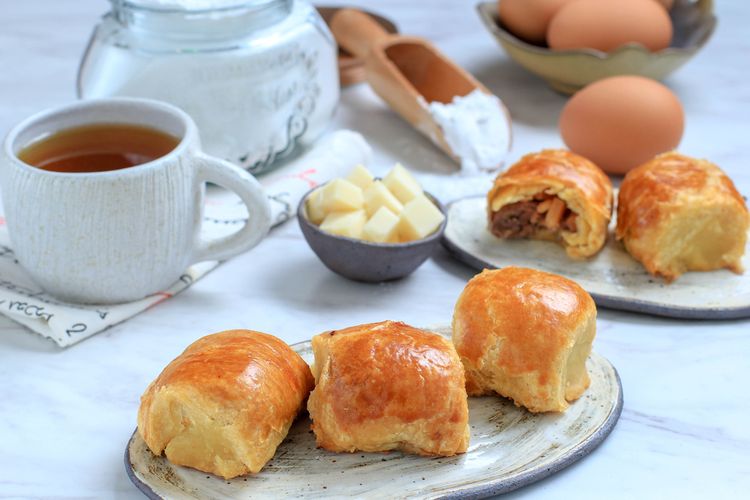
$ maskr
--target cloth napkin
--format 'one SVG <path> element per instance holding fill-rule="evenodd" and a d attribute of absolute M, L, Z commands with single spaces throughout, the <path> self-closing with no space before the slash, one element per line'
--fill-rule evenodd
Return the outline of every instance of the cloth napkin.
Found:
<path fill-rule="evenodd" d="M 61 347 L 67 347 L 132 317 L 181 292 L 219 265 L 217 261 L 202 262 L 189 267 L 176 283 L 169 288 L 137 301 L 115 305 L 80 305 L 61 302 L 48 295 L 33 283 L 15 258 L 4 219 L 0 214 L 0 313 L 53 341 Z M 372 155 L 371 148 L 360 134 L 346 129 L 330 133 L 309 150 L 279 169 L 261 179 L 271 204 L 272 225 L 278 225 L 292 218 L 303 195 L 311 188 L 332 178 L 343 175 L 356 164 L 369 162 Z M 206 195 L 202 231 L 206 238 L 214 238 L 233 233 L 243 224 L 248 215 L 245 206 L 236 195 L 215 186 L 209 186 Z"/>

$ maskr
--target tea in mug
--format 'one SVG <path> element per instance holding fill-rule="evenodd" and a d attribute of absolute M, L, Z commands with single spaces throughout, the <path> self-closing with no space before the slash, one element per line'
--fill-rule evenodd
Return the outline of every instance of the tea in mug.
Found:
<path fill-rule="evenodd" d="M 100 123 L 69 128 L 39 139 L 22 149 L 17 155 L 23 162 L 44 170 L 68 173 L 86 173 L 110 171 L 127 168 L 146 163 L 166 155 L 179 144 L 180 139 L 161 131 L 147 126 L 113 123 Z"/>

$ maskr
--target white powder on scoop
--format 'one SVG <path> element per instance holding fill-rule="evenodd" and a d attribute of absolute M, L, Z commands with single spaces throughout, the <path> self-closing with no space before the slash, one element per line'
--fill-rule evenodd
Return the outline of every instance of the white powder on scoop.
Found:
<path fill-rule="evenodd" d="M 430 113 L 437 124 L 441 127 L 446 141 L 461 162 L 462 173 L 472 174 L 484 170 L 492 170 L 500 167 L 510 148 L 511 134 L 510 123 L 499 98 L 476 89 L 465 96 L 456 96 L 450 104 L 435 102 L 429 104 Z"/>

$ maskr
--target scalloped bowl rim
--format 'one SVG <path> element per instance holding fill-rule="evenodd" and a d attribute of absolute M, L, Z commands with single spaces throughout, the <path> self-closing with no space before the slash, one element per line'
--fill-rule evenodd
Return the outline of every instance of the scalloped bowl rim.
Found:
<path fill-rule="evenodd" d="M 520 39 L 502 27 L 497 21 L 494 13 L 497 2 L 485 1 L 477 3 L 476 8 L 485 26 L 492 33 L 506 41 L 528 52 L 550 57 L 559 57 L 575 55 L 589 56 L 602 61 L 614 59 L 624 52 L 639 52 L 647 56 L 658 58 L 662 56 L 683 55 L 693 55 L 707 43 L 714 33 L 718 20 L 716 16 L 711 12 L 709 28 L 704 36 L 694 45 L 687 47 L 669 47 L 655 52 L 638 43 L 631 43 L 625 44 L 609 52 L 588 48 L 555 50 L 531 44 Z"/>
<path fill-rule="evenodd" d="M 297 212 L 297 216 L 299 220 L 316 233 L 325 237 L 342 242 L 346 242 L 359 244 L 373 248 L 388 249 L 401 249 L 429 243 L 441 238 L 447 225 L 447 216 L 446 209 L 440 201 L 430 193 L 426 191 L 422 191 L 435 205 L 438 209 L 443 214 L 444 218 L 439 227 L 431 234 L 423 238 L 413 241 L 397 243 L 382 243 L 372 242 L 361 239 L 347 237 L 333 234 L 322 230 L 307 217 L 306 202 L 311 193 L 329 182 L 327 182 L 314 187 L 305 193 L 298 204 Z"/>

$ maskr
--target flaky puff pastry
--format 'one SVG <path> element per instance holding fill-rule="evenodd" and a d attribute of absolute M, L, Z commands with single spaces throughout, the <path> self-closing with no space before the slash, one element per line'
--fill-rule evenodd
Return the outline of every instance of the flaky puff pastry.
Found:
<path fill-rule="evenodd" d="M 468 408 L 463 367 L 451 342 L 440 335 L 415 328 L 400 322 L 386 321 L 327 332 L 313 337 L 312 344 L 315 358 L 313 372 L 317 384 L 308 401 L 308 408 L 318 446 L 336 452 L 403 450 L 409 453 L 433 456 L 451 456 L 466 451 L 469 443 Z"/>
<path fill-rule="evenodd" d="M 575 259 L 587 258 L 596 254 L 606 243 L 609 222 L 611 218 L 613 201 L 612 186 L 609 177 L 591 161 L 566 150 L 544 150 L 526 156 L 498 176 L 487 196 L 489 228 L 494 235 L 503 238 L 526 238 L 559 241 L 565 249 L 568 256 Z"/>
<path fill-rule="evenodd" d="M 468 395 L 475 396 L 497 393 L 534 412 L 564 411 L 570 402 L 580 397 L 591 382 L 585 364 L 590 352 L 596 329 L 596 307 L 590 295 L 574 282 L 561 276 L 525 268 L 508 267 L 498 270 L 486 270 L 470 280 L 456 303 L 453 319 L 453 341 L 465 368 Z"/>
<path fill-rule="evenodd" d="M 691 158 L 671 151 L 659 156 L 627 173 L 621 185 L 618 200 L 617 239 L 622 241 L 627 251 L 653 275 L 662 275 L 669 283 L 687 271 L 706 271 L 726 268 L 738 273 L 743 273 L 741 261 L 745 249 L 750 218 L 744 201 L 732 182 L 719 167 L 707 161 Z"/>
<path fill-rule="evenodd" d="M 230 330 L 206 336 L 193 343 L 164 369 L 143 394 L 138 414 L 138 431 L 152 452 L 157 455 L 164 453 L 171 462 L 229 478 L 260 470 L 272 458 L 313 387 L 313 377 L 306 362 L 283 341 L 271 335 L 247 330 Z"/>

